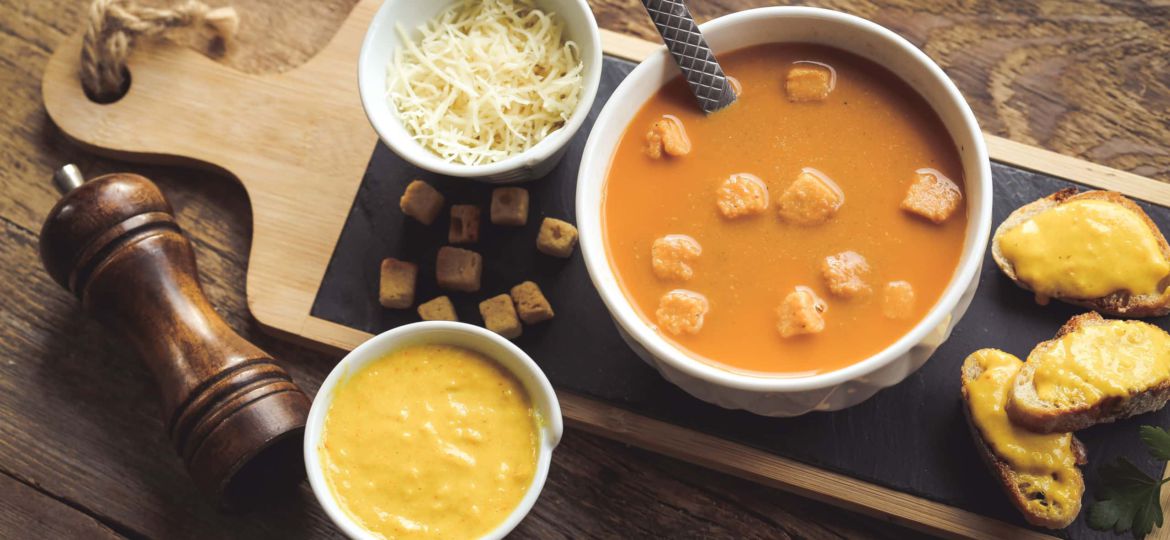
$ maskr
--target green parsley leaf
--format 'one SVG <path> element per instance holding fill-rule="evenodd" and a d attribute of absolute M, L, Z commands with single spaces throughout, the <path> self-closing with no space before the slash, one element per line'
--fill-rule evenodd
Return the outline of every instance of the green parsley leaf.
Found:
<path fill-rule="evenodd" d="M 1164 461 L 1170 460 L 1170 433 L 1160 428 L 1154 426 L 1144 425 L 1139 428 L 1141 440 L 1145 443 L 1151 455 L 1157 459 Z"/>
<path fill-rule="evenodd" d="M 1163 525 L 1163 517 L 1160 499 L 1160 492 L 1163 481 L 1152 478 L 1143 472 L 1127 459 L 1121 458 L 1112 463 L 1104 465 L 1100 469 L 1102 488 L 1097 500 L 1089 509 L 1088 524 L 1091 528 L 1099 530 L 1113 530 L 1116 534 L 1129 530 L 1135 539 L 1142 539 L 1151 532 L 1154 527 Z"/>

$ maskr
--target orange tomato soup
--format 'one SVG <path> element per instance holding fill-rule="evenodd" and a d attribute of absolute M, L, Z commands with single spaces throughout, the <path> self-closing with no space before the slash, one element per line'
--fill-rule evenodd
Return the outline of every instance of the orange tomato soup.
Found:
<path fill-rule="evenodd" d="M 876 354 L 910 330 L 938 300 L 957 268 L 967 224 L 965 197 L 941 224 L 901 208 L 918 170 L 930 168 L 963 189 L 962 167 L 955 145 L 936 114 L 912 88 L 879 65 L 841 50 L 806 44 L 773 44 L 747 48 L 719 55 L 726 72 L 743 87 L 738 101 L 723 111 L 704 117 L 680 76 L 663 87 L 642 107 L 622 136 L 609 169 L 602 208 L 604 234 L 611 264 L 623 290 L 643 319 L 670 341 L 693 356 L 730 369 L 798 376 L 835 370 Z M 805 168 L 814 168 L 837 184 L 844 200 L 828 221 L 813 225 L 792 223 L 778 214 L 779 198 Z M 744 172 L 759 178 L 767 186 L 768 208 L 758 214 L 728 218 L 717 203 L 722 182 Z M 799 287 L 807 287 L 824 303 L 823 330 L 784 337 L 779 328 L 779 306 Z M 830 290 L 823 269 L 825 258 L 850 250 L 863 256 L 871 270 L 864 280 L 871 293 L 847 297 Z M 700 328 L 692 334 L 658 322 L 656 313 L 665 295 L 680 288 L 706 296 L 707 309 Z M 688 235 L 698 243 L 702 253 L 688 259 L 689 273 L 656 272 L 652 263 L 652 243 L 667 235 Z M 822 101 L 794 101 L 786 79 L 793 66 L 817 66 L 812 61 L 835 70 L 835 85 Z M 648 130 L 665 115 L 674 115 L 684 128 L 692 149 L 684 155 L 648 151 Z M 915 297 L 897 318 L 886 315 L 884 292 L 888 282 L 907 281 Z M 669 300 L 684 306 L 688 299 L 675 296 Z"/>

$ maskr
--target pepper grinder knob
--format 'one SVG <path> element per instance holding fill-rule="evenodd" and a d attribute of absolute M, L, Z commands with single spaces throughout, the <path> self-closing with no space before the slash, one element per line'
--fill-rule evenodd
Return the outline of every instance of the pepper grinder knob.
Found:
<path fill-rule="evenodd" d="M 42 263 L 55 281 L 79 297 L 84 309 L 134 349 L 148 365 L 161 390 L 167 432 L 198 487 L 224 508 L 237 509 L 255 505 L 263 496 L 299 482 L 304 475 L 301 445 L 310 401 L 272 357 L 234 332 L 212 308 L 199 284 L 193 249 L 176 222 L 169 202 L 149 179 L 135 174 L 113 173 L 84 182 L 76 166 L 69 165 L 54 174 L 54 183 L 64 194 L 47 216 L 39 238 Z"/>
<path fill-rule="evenodd" d="M 73 164 L 67 164 L 56 171 L 53 176 L 53 182 L 58 191 L 63 195 L 81 186 L 84 182 L 84 178 L 79 168 Z"/>

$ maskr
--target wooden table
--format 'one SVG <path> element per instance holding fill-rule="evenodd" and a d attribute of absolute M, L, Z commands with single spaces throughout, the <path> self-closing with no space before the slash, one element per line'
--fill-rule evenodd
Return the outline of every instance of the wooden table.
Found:
<path fill-rule="evenodd" d="M 236 329 L 281 359 L 307 391 L 314 391 L 337 358 L 300 349 L 260 333 L 248 315 L 243 288 L 250 218 L 243 190 L 228 178 L 170 168 L 145 167 L 95 158 L 66 143 L 48 119 L 40 103 L 39 80 L 48 55 L 59 42 L 81 28 L 84 6 L 80 0 L 0 0 L 0 321 L 0 537 L 338 537 L 306 487 L 246 516 L 218 514 L 198 496 L 164 435 L 157 394 L 143 365 L 81 313 L 73 298 L 50 281 L 37 258 L 37 235 L 43 218 L 57 197 L 48 179 L 61 163 L 77 162 L 88 175 L 120 170 L 137 171 L 156 180 L 171 200 L 196 247 L 203 283 L 212 302 Z M 820 0 L 812 3 L 868 17 L 899 32 L 926 50 L 959 83 L 986 131 L 1170 182 L 1170 5 L 1163 1 L 1099 4 L 1052 1 L 1026 7 L 1009 2 L 967 8 L 958 0 Z M 531 516 L 516 530 L 516 537 L 889 537 L 906 538 L 909 533 L 895 526 L 571 430 L 557 452 L 545 491 Z M 327 41 L 354 0 L 301 1 L 233 0 L 243 19 L 238 48 L 224 62 L 251 72 L 284 70 L 306 60 Z M 602 27 L 650 38 L 656 37 L 637 0 L 592 0 Z M 748 0 L 691 0 L 692 9 L 701 20 L 764 3 Z"/>

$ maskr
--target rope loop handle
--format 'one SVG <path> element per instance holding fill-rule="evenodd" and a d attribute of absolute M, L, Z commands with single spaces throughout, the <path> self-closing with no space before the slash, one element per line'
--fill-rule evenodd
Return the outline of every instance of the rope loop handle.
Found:
<path fill-rule="evenodd" d="M 239 17 L 232 7 L 213 8 L 197 0 L 188 0 L 172 8 L 157 8 L 138 6 L 131 0 L 94 0 L 90 6 L 82 45 L 80 77 L 83 88 L 93 100 L 106 103 L 117 100 L 125 93 L 127 81 L 126 62 L 136 39 L 143 37 L 151 38 L 161 36 L 174 29 L 209 26 L 227 47 L 238 31 Z"/>

